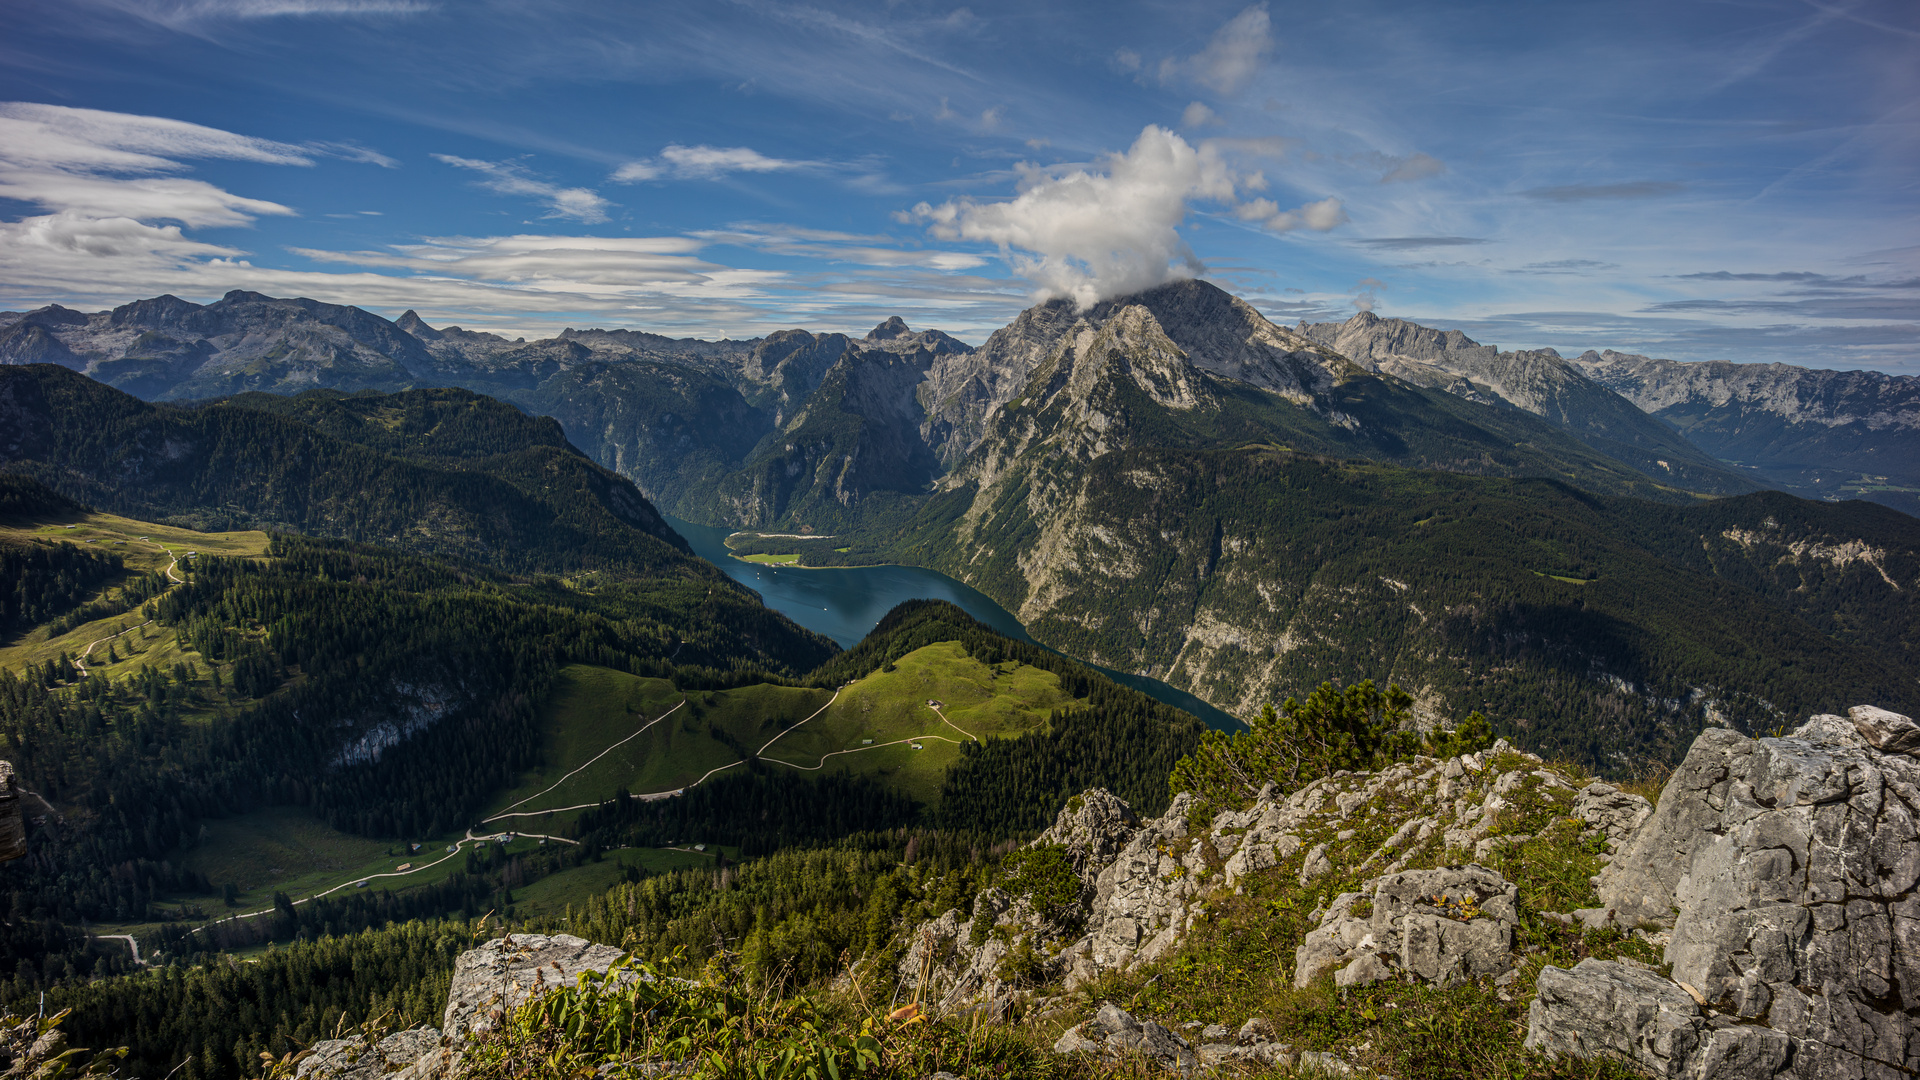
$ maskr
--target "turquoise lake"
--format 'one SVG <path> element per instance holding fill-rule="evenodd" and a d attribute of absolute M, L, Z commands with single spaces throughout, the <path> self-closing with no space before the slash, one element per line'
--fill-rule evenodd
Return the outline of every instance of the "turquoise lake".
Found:
<path fill-rule="evenodd" d="M 946 575 L 926 569 L 896 565 L 866 567 L 803 569 L 751 563 L 732 557 L 723 540 L 734 530 L 699 525 L 669 517 L 667 522 L 689 542 L 695 553 L 719 566 L 728 576 L 759 593 L 769 607 L 848 648 L 857 643 L 896 605 L 911 599 L 936 599 L 950 601 L 995 630 L 1017 640 L 1038 645 L 1010 613 L 982 593 Z M 1092 666 L 1122 684 L 1195 715 L 1214 728 L 1231 731 L 1242 726 L 1233 717 L 1190 694 L 1154 679 Z"/>

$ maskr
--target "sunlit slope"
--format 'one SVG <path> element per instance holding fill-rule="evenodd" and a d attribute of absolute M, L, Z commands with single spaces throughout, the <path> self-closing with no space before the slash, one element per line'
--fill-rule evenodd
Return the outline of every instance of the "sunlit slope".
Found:
<path fill-rule="evenodd" d="M 199 532 L 101 513 L 56 514 L 0 518 L 0 544 L 38 542 L 60 544 L 109 553 L 121 557 L 124 569 L 88 593 L 80 602 L 25 631 L 0 639 L 0 668 L 17 674 L 62 656 L 83 657 L 88 668 L 122 678 L 143 664 L 168 666 L 189 659 L 205 666 L 205 659 L 180 646 L 171 631 L 132 629 L 149 620 L 140 609 L 150 593 L 134 582 L 151 573 L 172 584 L 189 577 L 195 556 L 262 556 L 270 539 L 264 531 Z M 108 644 L 114 645 L 115 662 L 107 662 Z"/>
<path fill-rule="evenodd" d="M 619 793 L 662 796 L 732 770 L 816 772 L 841 771 L 868 774 L 929 805 L 937 802 L 942 776 L 959 759 L 962 742 L 1021 736 L 1044 726 L 1050 713 L 1079 705 L 1053 673 L 1014 661 L 989 664 L 973 658 L 958 641 L 924 646 L 837 690 L 761 685 L 725 690 L 679 692 L 668 682 L 580 664 L 563 668 L 546 711 L 543 765 L 496 802 L 488 824 L 506 828 L 517 820 L 532 829 L 552 811 L 598 803 Z"/>

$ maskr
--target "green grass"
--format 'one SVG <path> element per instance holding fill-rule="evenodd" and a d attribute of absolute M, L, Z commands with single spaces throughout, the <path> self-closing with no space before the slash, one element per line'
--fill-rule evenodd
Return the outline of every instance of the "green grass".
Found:
<path fill-rule="evenodd" d="M 797 563 L 800 557 L 796 552 L 792 554 L 767 554 L 735 555 L 734 558 L 751 563 L 788 565 Z"/>
<path fill-rule="evenodd" d="M 960 756 L 959 744 L 972 736 L 981 739 L 1020 736 L 1043 726 L 1050 711 L 1072 707 L 1075 701 L 1060 688 L 1058 678 L 1048 671 L 1011 662 L 990 666 L 971 657 L 959 643 L 949 642 L 926 646 L 897 660 L 891 671 L 876 672 L 847 686 L 826 713 L 775 742 L 762 756 L 797 766 L 874 773 L 887 778 L 893 786 L 931 806 L 937 803 L 942 775 Z M 926 703 L 941 700 L 948 724 Z M 913 750 L 910 743 L 887 744 L 917 738 L 924 749 Z"/>
<path fill-rule="evenodd" d="M 275 891 L 300 899 L 373 875 L 394 872 L 403 863 L 419 868 L 446 857 L 445 847 L 457 837 L 427 839 L 418 853 L 403 854 L 400 842 L 370 839 L 341 832 L 297 808 L 279 807 L 206 822 L 200 843 L 176 856 L 187 868 L 205 874 L 217 888 L 231 882 L 240 890 L 240 899 L 233 911 L 255 911 L 270 905 Z M 455 857 L 438 866 L 396 878 L 374 878 L 371 888 L 399 889 L 438 881 L 465 866 L 464 857 Z M 229 911 L 218 895 L 210 897 L 172 897 L 173 902 L 196 904 L 217 916 Z M 516 840 L 510 851 L 531 850 L 538 846 L 535 840 Z"/>
<path fill-rule="evenodd" d="M 563 668 L 548 707 L 543 765 L 493 802 L 488 813 L 537 811 L 600 802 L 624 789 L 634 794 L 673 791 L 742 759 L 740 748 L 805 773 L 845 770 L 878 775 L 912 797 L 931 804 L 937 801 L 942 775 L 958 758 L 961 741 L 1022 735 L 1041 726 L 1052 711 L 1074 705 L 1050 672 L 1010 662 L 991 667 L 969 656 L 957 642 L 926 646 L 839 692 L 767 685 L 684 694 L 685 705 L 668 714 L 684 697 L 668 682 L 580 664 Z M 503 819 L 495 824 L 545 832 L 564 815 Z M 941 700 L 950 726 L 926 703 Z"/>
<path fill-rule="evenodd" d="M 261 556 L 270 540 L 263 531 L 205 533 L 96 513 L 54 521 L 13 521 L 0 525 L 0 538 L 51 540 L 121 555 L 129 576 L 147 572 L 164 573 L 176 555 L 184 557 L 178 574 L 187 576 L 185 553 L 191 550 L 203 555 Z M 89 644 L 144 621 L 136 610 L 91 622 L 52 637 L 43 626 L 17 636 L 0 651 L 0 668 L 17 672 L 58 658 L 63 651 L 74 657 L 85 652 Z M 109 674 L 122 677 L 144 662 L 166 667 L 188 657 L 205 666 L 198 654 L 180 651 L 170 632 L 160 632 L 157 651 L 149 637 L 133 643 L 134 634 L 115 643 L 117 652 L 125 655 L 131 643 L 141 656 L 107 669 Z M 118 591 L 117 580 L 87 599 L 91 602 Z M 96 648 L 96 655 L 105 656 L 105 643 Z"/>
<path fill-rule="evenodd" d="M 826 691 L 765 685 L 685 695 L 686 705 L 568 779 L 566 775 L 675 706 L 684 696 L 665 680 L 642 678 L 603 668 L 572 664 L 562 670 L 548 708 L 543 765 L 493 802 L 489 814 L 498 813 L 519 802 L 519 812 L 597 802 L 613 797 L 622 787 L 635 794 L 670 791 L 690 784 L 709 771 L 742 759 L 714 731 L 752 750 L 778 734 L 782 722 L 796 722 L 817 710 L 832 695 Z M 501 821 L 499 825 L 541 831 L 552 818 L 520 818 Z"/>

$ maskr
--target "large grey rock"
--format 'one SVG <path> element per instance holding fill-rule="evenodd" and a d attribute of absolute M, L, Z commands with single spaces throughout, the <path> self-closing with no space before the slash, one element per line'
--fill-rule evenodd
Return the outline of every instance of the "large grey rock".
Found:
<path fill-rule="evenodd" d="M 1530 1010 L 1526 1046 L 1556 1056 L 1613 1057 L 1629 1061 L 1662 1079 L 1688 1077 L 1706 1039 L 1707 1026 L 1694 1000 L 1679 987 L 1655 973 L 1614 961 L 1588 959 L 1567 970 L 1547 966 L 1539 976 L 1535 1001 Z"/>
<path fill-rule="evenodd" d="M 1886 753 L 1911 753 L 1920 749 L 1920 726 L 1906 716 L 1873 706 L 1853 706 L 1849 711 L 1850 718 L 1860 736 L 1875 748 Z"/>
<path fill-rule="evenodd" d="M 1637 834 L 1638 830 L 1653 813 L 1653 806 L 1643 797 L 1625 792 L 1603 781 L 1595 781 L 1580 790 L 1575 800 L 1574 815 L 1604 834 L 1613 850 L 1623 850 Z"/>
<path fill-rule="evenodd" d="M 1141 1020 L 1110 1002 L 1101 1004 L 1093 1018 L 1068 1030 L 1053 1046 L 1056 1053 L 1088 1052 L 1110 1057 L 1141 1055 L 1163 1068 L 1187 1074 L 1199 1067 L 1201 1060 L 1187 1040 L 1154 1021 Z"/>
<path fill-rule="evenodd" d="M 1711 1016 L 1648 1038 L 1667 1075 L 1692 1077 L 1793 1075 L 1801 1080 L 1900 1076 L 1920 1072 L 1920 996 L 1920 826 L 1920 759 L 1883 748 L 1902 744 L 1906 718 L 1863 707 L 1850 716 L 1816 715 L 1787 738 L 1750 739 L 1723 728 L 1702 733 L 1663 791 L 1657 810 L 1598 879 L 1605 915 L 1621 926 L 1655 921 L 1672 927 L 1664 958 L 1672 965 L 1672 981 L 1581 966 L 1572 973 L 1543 970 L 1529 1040 L 1556 1052 L 1579 1052 L 1574 1041 L 1599 1039 L 1578 1003 L 1561 1009 L 1546 991 L 1557 985 L 1565 998 L 1625 1001 L 1619 1008 L 1654 1024 L 1648 1000 L 1670 1013 L 1681 998 L 1710 1006 Z M 1687 1051 L 1675 1042 L 1691 1038 L 1699 1045 Z"/>
<path fill-rule="evenodd" d="M 469 1035 L 483 1031 L 533 997 L 546 992 L 575 985 L 580 974 L 587 971 L 606 972 L 623 954 L 619 949 L 569 935 L 516 934 L 492 940 L 457 957 L 441 1028 L 456 1046 Z"/>
<path fill-rule="evenodd" d="M 388 1035 L 371 1046 L 361 1036 L 317 1042 L 296 1066 L 295 1080 L 378 1080 L 403 1069 L 411 1068 L 422 1056 L 439 1053 L 442 1032 L 430 1027 L 421 1027 Z"/>
<path fill-rule="evenodd" d="M 1400 975 L 1447 988 L 1478 977 L 1501 974 L 1510 968 L 1513 933 L 1518 923 L 1517 887 L 1493 871 L 1477 865 L 1385 874 L 1363 883 L 1361 891 L 1339 895 L 1296 951 L 1295 985 L 1304 988 L 1330 968 L 1338 968 L 1334 979 L 1339 986 L 1356 986 Z"/>
<path fill-rule="evenodd" d="M 1123 850 L 1139 829 L 1139 819 L 1127 803 L 1104 788 L 1094 788 L 1071 798 L 1057 816 L 1055 823 L 1034 841 L 1035 845 L 1061 845 L 1065 850 L 1068 860 L 1089 887 Z"/>

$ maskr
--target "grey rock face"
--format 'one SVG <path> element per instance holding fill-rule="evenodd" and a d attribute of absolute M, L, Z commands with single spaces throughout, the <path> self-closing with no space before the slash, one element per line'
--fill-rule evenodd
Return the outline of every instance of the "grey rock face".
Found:
<path fill-rule="evenodd" d="M 1579 791 L 1575 804 L 1575 815 L 1606 836 L 1610 847 L 1618 849 L 1630 841 L 1653 812 L 1653 806 L 1643 797 L 1626 793 L 1605 782 L 1595 781 Z"/>
<path fill-rule="evenodd" d="M 1582 964 L 1571 973 L 1544 970 L 1530 1028 L 1530 1044 L 1569 1053 L 1634 1042 L 1636 1058 L 1665 1077 L 1889 1077 L 1919 1072 L 1920 900 L 1920 759 L 1874 745 L 1903 745 L 1913 727 L 1907 717 L 1858 707 L 1851 718 L 1817 715 L 1788 737 L 1753 740 L 1721 728 L 1703 733 L 1664 789 L 1657 810 L 1598 880 L 1605 913 L 1622 927 L 1651 922 L 1672 925 L 1666 956 L 1673 981 Z"/>
<path fill-rule="evenodd" d="M 400 1070 L 410 1070 L 407 1080 L 426 1075 L 415 1067 L 424 1057 L 430 1061 L 440 1054 L 441 1032 L 431 1027 L 421 1027 L 388 1035 L 370 1047 L 364 1037 L 320 1041 L 313 1046 L 310 1054 L 300 1060 L 295 1071 L 295 1080 L 379 1080 Z"/>
<path fill-rule="evenodd" d="M 1630 1061 L 1663 1080 L 1700 1076 L 1697 1070 L 1710 1030 L 1693 998 L 1659 974 L 1616 961 L 1601 961 L 1588 958 L 1569 971 L 1548 966 L 1540 973 L 1525 1046 L 1552 1054 L 1586 1057 L 1609 1056 Z M 1771 1071 L 1757 1075 L 1772 1077 Z"/>
<path fill-rule="evenodd" d="M 1151 1020 L 1143 1021 L 1108 1001 L 1100 1006 L 1094 1018 L 1068 1030 L 1054 1045 L 1055 1053 L 1089 1052 L 1114 1057 L 1138 1054 L 1163 1067 L 1186 1075 L 1200 1066 L 1200 1059 L 1186 1039 Z"/>
<path fill-rule="evenodd" d="M 1400 975 L 1447 988 L 1481 976 L 1500 974 L 1510 968 L 1513 933 L 1518 923 L 1517 887 L 1496 873 L 1477 865 L 1386 874 L 1363 883 L 1361 891 L 1339 895 L 1296 952 L 1295 985 L 1303 988 L 1330 968 L 1338 968 L 1334 981 L 1342 987 L 1361 985 Z"/>
<path fill-rule="evenodd" d="M 1105 789 L 1096 787 L 1070 799 L 1052 826 L 1036 838 L 1035 845 L 1057 844 L 1064 848 L 1069 862 L 1090 887 L 1122 851 L 1138 830 L 1140 821 L 1128 804 Z"/>
<path fill-rule="evenodd" d="M 1217 889 L 1241 889 L 1246 875 L 1271 872 L 1327 874 L 1341 855 L 1336 842 L 1306 843 L 1369 815 L 1389 795 L 1413 800 L 1417 808 L 1359 865 L 1377 868 L 1365 889 L 1377 912 L 1355 917 L 1352 906 L 1363 894 L 1346 894 L 1328 905 L 1327 926 L 1306 965 L 1320 971 L 1340 956 L 1346 984 L 1404 974 L 1443 984 L 1506 971 L 1516 915 L 1513 886 L 1481 866 L 1428 870 L 1444 850 L 1488 850 L 1500 816 L 1521 784 L 1543 785 L 1570 808 L 1575 791 L 1535 756 L 1517 753 L 1503 740 L 1488 752 L 1442 761 L 1420 758 L 1373 773 L 1341 773 L 1282 796 L 1269 785 L 1246 810 L 1220 812 L 1204 829 L 1189 830 L 1192 796 L 1180 795 L 1158 819 L 1138 821 L 1123 801 L 1097 788 L 1073 799 L 1036 843 L 1063 844 L 1084 885 L 1077 917 L 1043 922 L 1026 902 L 996 888 L 982 890 L 970 919 L 956 909 L 910 931 L 898 974 L 910 991 L 928 981 L 926 997 L 948 1011 L 1014 992 L 996 974 L 1000 960 L 1022 941 L 1047 957 L 1045 974 L 1075 989 L 1109 971 L 1153 961 L 1177 947 Z M 1631 822 L 1639 810 L 1630 799 L 1599 798 L 1614 818 Z M 1382 929 L 1362 948 L 1376 918 Z"/>
<path fill-rule="evenodd" d="M 507 1015 L 531 998 L 545 992 L 574 985 L 579 975 L 585 971 L 606 972 L 623 954 L 619 949 L 569 935 L 539 935 L 519 934 L 496 939 L 461 954 L 456 961 L 441 1029 L 458 1046 L 468 1035 L 490 1029 L 499 1015 Z"/>

